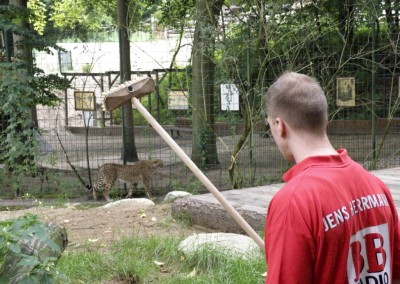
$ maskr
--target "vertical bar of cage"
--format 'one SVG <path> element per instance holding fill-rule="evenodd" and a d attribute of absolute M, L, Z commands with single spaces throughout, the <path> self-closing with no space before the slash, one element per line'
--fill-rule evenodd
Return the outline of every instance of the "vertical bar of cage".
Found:
<path fill-rule="evenodd" d="M 159 80 L 159 75 L 158 71 L 155 71 L 156 81 L 156 86 L 155 84 L 156 92 L 156 106 L 157 116 L 157 120 L 160 121 L 160 97 Z"/>
<path fill-rule="evenodd" d="M 376 47 L 376 25 L 374 22 L 372 25 L 372 50 L 371 59 L 372 63 L 371 82 L 371 98 L 372 104 L 371 109 L 372 113 L 371 120 L 371 134 L 372 154 L 372 158 L 374 167 L 375 169 L 376 163 L 376 124 L 375 105 L 375 101 L 376 83 L 375 85 L 376 75 L 375 49 Z"/>

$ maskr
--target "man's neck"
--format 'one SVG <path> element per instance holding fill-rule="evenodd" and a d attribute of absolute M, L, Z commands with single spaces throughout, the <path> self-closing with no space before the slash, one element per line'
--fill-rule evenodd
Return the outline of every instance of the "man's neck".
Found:
<path fill-rule="evenodd" d="M 338 155 L 337 151 L 333 147 L 330 142 L 326 134 L 322 136 L 304 134 L 300 136 L 294 135 L 289 145 L 294 159 L 296 163 L 298 163 L 305 159 L 309 157 L 315 156 L 319 156 Z"/>

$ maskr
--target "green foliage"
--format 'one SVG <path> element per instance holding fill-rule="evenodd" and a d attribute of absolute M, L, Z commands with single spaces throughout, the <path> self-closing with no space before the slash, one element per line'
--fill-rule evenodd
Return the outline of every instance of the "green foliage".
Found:
<path fill-rule="evenodd" d="M 68 85 L 67 81 L 55 75 L 44 76 L 41 71 L 36 77 L 29 74 L 22 64 L 16 63 L 2 63 L 0 66 L 0 96 L 0 113 L 4 119 L 7 119 L 7 124 L 0 137 L 0 145 L 2 150 L 0 153 L 0 159 L 8 168 L 13 170 L 16 174 L 24 172 L 31 172 L 35 170 L 35 163 L 34 159 L 38 144 L 37 138 L 39 134 L 31 117 L 30 112 L 37 104 L 48 105 L 56 105 L 60 100 L 51 91 L 55 88 L 63 88 Z"/>
<path fill-rule="evenodd" d="M 102 0 L 98 1 L 68 0 L 54 1 L 48 8 L 49 12 L 49 19 L 60 32 L 61 37 L 73 37 L 78 38 L 84 41 L 88 41 L 96 37 L 98 32 L 116 32 L 118 24 L 117 15 L 117 1 L 112 1 Z M 150 18 L 151 14 L 156 10 L 155 0 L 132 0 L 128 2 L 129 28 L 131 32 L 149 30 L 148 25 L 142 24 Z"/>
<path fill-rule="evenodd" d="M 70 85 L 68 79 L 62 78 L 55 74 L 51 74 L 45 75 L 42 69 L 35 68 L 36 73 L 35 76 L 36 80 L 32 81 L 32 88 L 36 91 L 35 96 L 35 105 L 39 104 L 44 105 L 51 106 L 55 106 L 59 104 L 62 100 L 53 93 L 54 90 L 62 90 L 68 88 Z"/>
<path fill-rule="evenodd" d="M 43 37 L 39 32 L 39 31 L 23 25 L 24 21 L 31 22 L 35 26 L 35 23 L 32 22 L 36 18 L 30 10 L 20 6 L 6 5 L 0 5 L 0 31 L 6 31 L 14 33 L 12 34 L 23 36 L 23 38 L 15 43 L 15 45 L 19 45 L 21 47 L 25 47 L 34 48 L 39 51 L 44 51 L 50 53 L 50 47 L 57 49 L 59 49 L 55 42 L 48 37 Z M 43 23 L 39 23 L 40 28 L 41 30 Z M 40 29 L 40 33 L 42 32 Z"/>
<path fill-rule="evenodd" d="M 46 25 L 46 5 L 40 0 L 29 0 L 27 4 L 28 7 L 30 11 L 32 11 L 29 21 L 33 26 L 33 28 L 37 31 L 39 35 L 43 35 Z"/>
<path fill-rule="evenodd" d="M 89 63 L 85 64 L 82 66 L 82 72 L 85 73 L 90 73 L 92 68 L 91 64 L 87 64 Z"/>
<path fill-rule="evenodd" d="M 50 41 L 45 38 L 38 35 L 38 32 L 33 31 L 24 24 L 32 19 L 32 12 L 24 7 L 8 5 L 0 5 L 0 30 L 7 30 L 22 36 L 17 43 L 18 47 L 25 51 L 15 55 L 15 61 L 11 62 L 0 63 L 0 116 L 4 121 L 0 135 L 0 144 L 1 148 L 0 157 L 0 161 L 6 165 L 7 169 L 11 170 L 16 177 L 21 173 L 36 172 L 35 157 L 38 144 L 37 139 L 39 134 L 36 126 L 35 115 L 35 108 L 37 104 L 53 106 L 57 104 L 60 100 L 51 92 L 55 89 L 63 89 L 70 85 L 68 81 L 55 75 L 44 75 L 43 71 L 34 67 L 31 57 L 29 58 L 33 48 L 40 50 L 49 51 L 50 46 L 57 47 Z M 43 16 L 43 6 L 37 1 L 32 3 L 32 5 L 38 5 L 35 11 L 39 14 Z"/>
<path fill-rule="evenodd" d="M 0 270 L 2 274 L 0 278 L 0 283 L 4 283 L 8 280 L 6 276 L 11 277 L 16 275 L 9 275 L 10 270 L 16 271 L 16 267 L 32 267 L 31 272 L 25 275 L 18 283 L 56 283 L 56 280 L 65 280 L 64 275 L 59 272 L 55 267 L 58 258 L 51 256 L 44 256 L 39 253 L 33 254 L 26 250 L 21 250 L 22 244 L 27 244 L 34 238 L 36 238 L 54 251 L 59 253 L 61 249 L 54 241 L 50 239 L 43 223 L 34 215 L 28 215 L 14 219 L 0 221 L 0 255 L 5 256 L 0 259 Z M 12 267 L 3 266 L 8 261 L 13 261 L 18 260 Z"/>
<path fill-rule="evenodd" d="M 29 75 L 26 69 L 20 68 L 17 64 L 9 63 L 4 63 L 0 65 L 0 76 L 2 79 L 0 82 L 0 96 L 1 114 L 4 118 L 8 118 L 8 124 L 0 140 L 0 146 L 2 150 L 0 154 L 0 158 L 7 166 L 17 172 L 22 172 L 29 171 L 34 165 L 33 156 L 36 151 L 37 145 L 37 141 L 36 137 L 38 134 L 29 115 L 30 110 L 35 104 L 35 91 L 32 86 L 32 82 L 38 80 Z"/>
<path fill-rule="evenodd" d="M 3 31 L 4 30 L 12 30 L 13 32 L 17 32 L 18 35 L 18 28 L 21 24 L 23 20 L 29 17 L 29 11 L 19 6 L 9 5 L 0 5 L 0 15 L 3 17 L 0 17 L 0 23 Z"/>
<path fill-rule="evenodd" d="M 73 172 L 68 171 L 48 170 L 40 167 L 34 175 L 21 174 L 21 175 L 10 174 L 7 169 L 0 169 L 0 197 L 6 199 L 15 197 L 15 193 L 9 189 L 18 189 L 18 194 L 23 198 L 27 196 L 27 194 L 36 198 L 55 198 L 64 202 L 71 198 L 79 197 L 86 193 L 82 189 L 82 185 L 76 178 Z M 1 205 L 0 210 L 2 210 Z"/>
<path fill-rule="evenodd" d="M 64 0 L 62 1 L 55 1 L 52 7 L 52 10 L 50 14 L 50 18 L 54 23 L 54 27 L 74 29 L 77 26 L 83 26 L 90 30 L 97 30 L 101 29 L 103 25 L 107 24 L 111 25 L 112 20 L 109 13 L 116 10 L 116 1 L 108 1 L 108 4 L 104 1 L 96 1 L 96 5 L 93 5 L 93 2 L 87 1 Z"/>
<path fill-rule="evenodd" d="M 195 8 L 196 0 L 173 0 L 171 1 L 164 1 L 159 9 L 159 23 L 161 26 L 168 27 L 178 28 L 187 22 L 189 18 L 188 17 L 193 11 L 194 6 Z"/>

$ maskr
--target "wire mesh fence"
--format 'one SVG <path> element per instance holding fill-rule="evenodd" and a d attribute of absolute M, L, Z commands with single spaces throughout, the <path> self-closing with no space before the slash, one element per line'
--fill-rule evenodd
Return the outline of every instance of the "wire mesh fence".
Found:
<path fill-rule="evenodd" d="M 288 9 L 286 5 L 269 10 L 269 17 L 261 18 L 237 12 L 236 17 L 232 9 L 223 10 L 222 19 L 218 23 L 212 49 L 214 60 L 197 68 L 195 54 L 210 52 L 193 48 L 193 30 L 188 29 L 186 38 L 160 37 L 147 41 L 131 41 L 131 80 L 151 76 L 156 84 L 156 91 L 140 101 L 187 154 L 192 157 L 216 186 L 222 189 L 250 187 L 280 181 L 281 174 L 291 166 L 281 156 L 265 125 L 262 108 L 262 97 L 269 85 L 285 70 L 297 71 L 311 75 L 320 81 L 328 99 L 330 118 L 328 133 L 335 148 L 347 148 L 351 157 L 369 170 L 400 166 L 400 109 L 399 26 L 391 27 L 389 14 L 381 14 L 369 22 L 366 16 L 366 6 L 351 4 L 342 7 L 331 16 L 333 6 L 306 5 Z M 49 74 L 56 73 L 70 81 L 70 88 L 58 91 L 56 95 L 62 100 L 56 107 L 37 106 L 37 117 L 41 135 L 39 141 L 40 164 L 43 168 L 72 172 L 72 178 L 80 178 L 84 183 L 91 184 L 95 182 L 98 167 L 105 163 L 126 163 L 124 147 L 127 140 L 132 140 L 139 159 L 163 159 L 165 167 L 158 172 L 154 185 L 162 192 L 173 190 L 204 191 L 202 186 L 161 138 L 134 108 L 131 119 L 134 127 L 124 125 L 124 114 L 121 108 L 109 113 L 102 109 L 102 93 L 120 85 L 118 42 L 78 43 L 58 43 L 64 50 L 50 54 L 34 51 L 36 65 Z M 200 76 L 202 85 L 198 86 L 195 79 Z M 242 16 L 241 21 L 231 20 Z M 132 127 L 132 133 L 125 130 Z M 180 48 L 175 47 L 180 40 Z"/>

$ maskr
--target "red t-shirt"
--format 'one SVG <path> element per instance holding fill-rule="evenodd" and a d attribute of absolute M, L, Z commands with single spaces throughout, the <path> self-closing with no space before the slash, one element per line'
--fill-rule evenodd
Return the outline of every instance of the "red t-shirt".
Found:
<path fill-rule="evenodd" d="M 346 150 L 340 149 L 339 155 L 310 157 L 293 166 L 283 177 L 286 184 L 274 197 L 269 205 L 265 233 L 265 244 L 267 264 L 267 274 L 266 283 L 325 283 L 392 283 L 392 279 L 400 279 L 400 233 L 398 215 L 389 190 L 382 182 L 348 157 Z"/>

